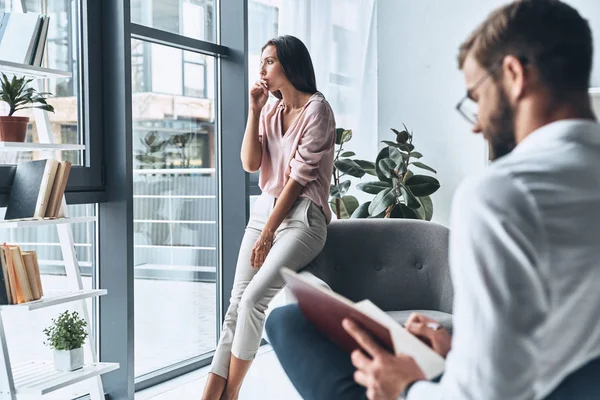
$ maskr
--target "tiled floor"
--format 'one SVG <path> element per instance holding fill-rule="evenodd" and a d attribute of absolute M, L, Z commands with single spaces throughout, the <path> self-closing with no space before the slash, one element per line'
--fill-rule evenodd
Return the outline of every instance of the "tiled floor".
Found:
<path fill-rule="evenodd" d="M 250 370 L 240 393 L 240 400 L 252 400 L 256 399 L 267 400 L 302 400 L 287 377 L 270 346 L 262 346 Z M 136 393 L 135 400 L 175 400 L 200 399 L 208 373 L 208 367 L 206 367 L 170 381 Z"/>

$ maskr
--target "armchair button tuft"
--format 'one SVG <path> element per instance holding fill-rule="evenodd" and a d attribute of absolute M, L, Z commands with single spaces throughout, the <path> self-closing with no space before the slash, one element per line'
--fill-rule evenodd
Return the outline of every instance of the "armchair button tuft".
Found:
<path fill-rule="evenodd" d="M 419 263 L 417 263 L 416 262 L 415 267 L 417 270 L 421 270 L 423 268 L 423 264 Z"/>

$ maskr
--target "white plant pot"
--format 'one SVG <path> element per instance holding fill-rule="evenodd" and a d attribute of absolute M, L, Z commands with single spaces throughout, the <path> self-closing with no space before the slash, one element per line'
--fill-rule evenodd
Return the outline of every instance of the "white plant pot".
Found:
<path fill-rule="evenodd" d="M 71 350 L 54 350 L 54 364 L 56 369 L 60 371 L 69 372 L 83 367 L 84 361 L 84 356 L 83 347 Z"/>

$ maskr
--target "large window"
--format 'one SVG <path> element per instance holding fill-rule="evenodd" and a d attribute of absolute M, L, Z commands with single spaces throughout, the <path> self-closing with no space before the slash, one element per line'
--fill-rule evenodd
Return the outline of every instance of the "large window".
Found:
<path fill-rule="evenodd" d="M 22 4 L 24 11 L 28 13 L 44 14 L 49 17 L 49 23 L 46 46 L 42 63 L 43 67 L 49 68 L 71 73 L 72 77 L 36 80 L 31 83 L 39 92 L 49 92 L 53 94 L 49 101 L 55 108 L 55 113 L 49 113 L 53 141 L 57 143 L 78 144 L 83 143 L 80 121 L 80 71 L 81 67 L 79 54 L 81 29 L 80 20 L 80 2 L 76 0 L 53 1 L 49 0 L 23 0 Z M 0 163 L 13 164 L 21 160 L 39 159 L 48 157 L 42 152 L 37 152 L 0 153 Z M 26 142 L 39 142 L 38 125 L 31 110 L 17 111 L 17 115 L 31 117 Z M 62 151 L 58 159 L 68 160 L 75 165 L 84 165 L 84 159 L 81 151 Z M 0 12 L 14 12 L 15 0 L 0 0 Z M 7 116 L 8 108 L 6 103 L 0 102 L 0 113 Z"/>
<path fill-rule="evenodd" d="M 131 18 L 132 22 L 165 31 L 189 37 L 195 39 L 213 42 L 215 41 L 215 32 L 216 24 L 214 23 L 215 13 L 215 1 L 211 0 L 131 0 Z"/>
<path fill-rule="evenodd" d="M 135 385 L 138 390 L 208 364 L 217 343 L 222 312 L 231 289 L 235 261 L 230 257 L 239 247 L 245 224 L 245 175 L 238 163 L 246 109 L 247 88 L 242 53 L 245 47 L 244 24 L 245 0 L 229 0 L 219 7 L 218 1 L 208 0 L 132 0 L 131 5 L 131 86 L 133 209 L 135 340 Z M 218 21 L 229 28 L 217 34 Z"/>
<path fill-rule="evenodd" d="M 280 0 L 249 0 L 248 5 L 248 47 L 249 51 L 248 58 L 248 80 L 252 83 L 258 79 L 260 68 L 260 62 L 261 50 L 265 43 L 270 39 L 278 36 L 279 26 L 279 16 Z M 258 196 L 258 182 L 259 172 L 250 174 L 251 192 L 253 196 Z"/>
<path fill-rule="evenodd" d="M 135 371 L 137 377 L 201 356 L 215 349 L 216 343 L 217 319 L 216 303 L 217 251 L 217 184 L 215 170 L 215 58 L 196 53 L 138 40 L 132 40 L 132 73 L 134 170 L 134 222 L 135 330 L 136 334 Z"/>
<path fill-rule="evenodd" d="M 102 82 L 101 47 L 99 43 L 101 32 L 101 22 L 99 18 L 100 3 L 93 0 L 0 0 L 0 12 L 41 14 L 47 16 L 49 22 L 41 66 L 67 74 L 67 77 L 55 77 L 33 80 L 29 85 L 40 92 L 51 93 L 48 101 L 54 108 L 55 112 L 43 112 L 37 115 L 30 109 L 19 110 L 15 115 L 29 117 L 29 122 L 26 143 L 44 143 L 51 139 L 52 143 L 84 146 L 84 150 L 58 150 L 53 154 L 37 149 L 26 151 L 0 153 L 0 192 L 7 193 L 11 183 L 10 166 L 22 161 L 47 158 L 52 155 L 61 160 L 68 160 L 73 164 L 67 192 L 99 192 L 103 189 L 102 168 Z M 0 102 L 0 115 L 7 115 L 8 109 L 5 102 Z M 87 195 L 88 202 L 98 201 L 99 196 Z"/>
<path fill-rule="evenodd" d="M 42 66 L 71 73 L 69 78 L 40 80 L 37 89 L 54 93 L 50 101 L 57 113 L 47 115 L 53 143 L 85 145 L 85 150 L 56 152 L 57 158 L 73 161 L 67 194 L 68 203 L 100 202 L 96 205 L 69 206 L 69 215 L 98 215 L 99 222 L 72 226 L 85 287 L 96 287 L 96 281 L 108 291 L 97 310 L 101 361 L 120 362 L 121 368 L 102 377 L 105 390 L 116 398 L 132 398 L 133 379 L 137 390 L 208 364 L 217 340 L 222 309 L 232 285 L 235 248 L 241 240 L 245 218 L 245 173 L 235 164 L 231 153 L 239 153 L 246 109 L 245 46 L 246 0 L 229 0 L 222 6 L 215 0 L 0 0 L 0 12 L 24 12 L 46 14 L 51 18 Z M 64 286 L 65 270 L 55 230 L 49 229 L 0 231 L 4 240 L 38 251 L 46 294 Z M 62 308 L 50 308 L 32 315 L 35 320 L 7 316 L 5 325 L 14 363 L 32 358 L 51 358 L 49 349 L 43 347 L 42 329 Z M 0 201 L 9 193 L 15 162 L 48 157 L 48 151 L 0 155 Z M 30 119 L 28 142 L 42 142 L 39 120 Z M 66 399 L 85 392 L 85 382 L 82 389 L 68 389 L 48 398 Z M 87 305 L 96 318 L 96 301 Z M 228 30 L 216 31 L 222 22 Z M 133 359 L 135 326 L 135 367 Z"/>

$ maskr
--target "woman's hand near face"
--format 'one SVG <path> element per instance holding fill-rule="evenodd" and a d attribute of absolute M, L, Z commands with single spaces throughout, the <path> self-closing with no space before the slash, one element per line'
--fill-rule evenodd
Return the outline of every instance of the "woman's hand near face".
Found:
<path fill-rule="evenodd" d="M 250 89 L 250 106 L 252 111 L 260 113 L 260 112 L 268 100 L 268 96 L 269 92 L 266 84 L 263 79 L 259 79 Z"/>
<path fill-rule="evenodd" d="M 261 111 L 268 99 L 268 90 L 265 80 L 261 78 L 250 88 L 249 99 L 250 106 L 248 114 L 248 118 L 241 151 L 241 159 L 244 170 L 248 172 L 255 172 L 260 168 L 262 156 L 262 146 L 259 137 L 259 123 Z"/>

